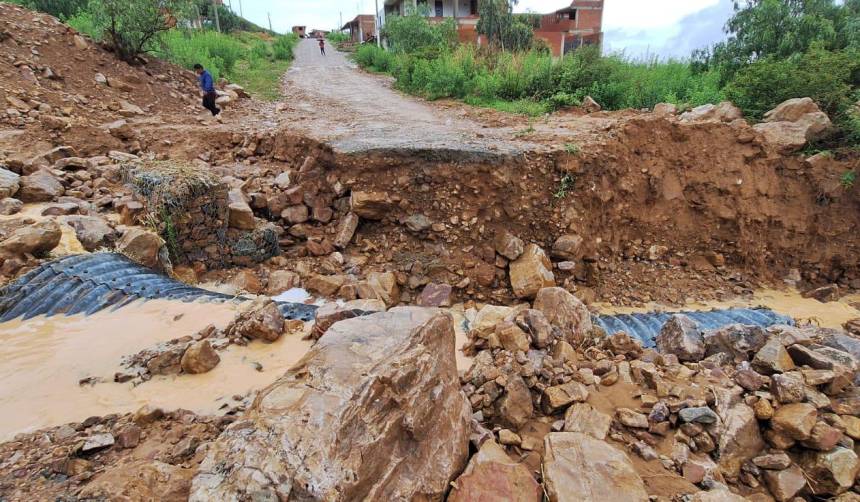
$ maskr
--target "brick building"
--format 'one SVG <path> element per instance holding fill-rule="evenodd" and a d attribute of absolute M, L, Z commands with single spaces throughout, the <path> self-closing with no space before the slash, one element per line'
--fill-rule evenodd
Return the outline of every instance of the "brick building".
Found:
<path fill-rule="evenodd" d="M 568 6 L 542 16 L 539 27 L 535 28 L 535 36 L 548 44 L 554 56 L 560 57 L 579 46 L 593 44 L 601 45 L 603 37 L 602 28 L 602 19 L 604 0 L 573 0 Z M 384 16 L 403 15 L 411 9 L 417 9 L 420 3 L 429 6 L 429 16 L 434 19 L 454 18 L 457 24 L 459 38 L 461 42 L 472 42 L 480 44 L 484 42 L 477 34 L 478 14 L 478 0 L 430 0 L 426 1 L 412 0 L 384 0 Z"/>
<path fill-rule="evenodd" d="M 355 18 L 344 25 L 341 29 L 341 31 L 348 31 L 352 42 L 361 43 L 369 40 L 376 35 L 376 23 L 375 16 L 371 14 L 359 15 Z"/>

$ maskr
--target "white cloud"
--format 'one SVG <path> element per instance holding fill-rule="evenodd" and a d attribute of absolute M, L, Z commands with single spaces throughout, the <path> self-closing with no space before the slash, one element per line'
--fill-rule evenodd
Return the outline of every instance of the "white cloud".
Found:
<path fill-rule="evenodd" d="M 647 53 L 665 56 L 686 56 L 692 48 L 713 43 L 721 38 L 720 30 L 731 12 L 730 0 L 605 0 L 604 25 L 606 46 L 610 50 L 623 50 L 630 55 L 637 56 Z M 268 26 L 267 13 L 271 13 L 273 28 L 279 32 L 288 32 L 293 25 L 305 25 L 309 28 L 332 29 L 340 23 L 341 15 L 345 23 L 359 13 L 371 15 L 374 11 L 374 0 L 223 0 L 238 13 L 240 1 L 245 17 L 262 26 Z M 521 0 L 515 10 L 548 13 L 571 4 L 569 0 Z"/>

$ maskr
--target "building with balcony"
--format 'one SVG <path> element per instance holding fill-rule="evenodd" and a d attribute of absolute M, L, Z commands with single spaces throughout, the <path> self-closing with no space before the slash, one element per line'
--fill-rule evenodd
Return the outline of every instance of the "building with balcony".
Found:
<path fill-rule="evenodd" d="M 560 57 L 572 50 L 583 45 L 602 45 L 602 19 L 604 0 L 573 0 L 569 5 L 551 13 L 541 16 L 539 26 L 534 29 L 535 37 L 546 42 L 554 56 Z M 478 14 L 478 0 L 385 0 L 382 14 L 383 26 L 385 17 L 393 15 L 404 15 L 409 12 L 427 12 L 430 18 L 440 20 L 453 17 L 457 25 L 460 42 L 472 42 L 480 45 L 486 42 L 477 34 Z"/>

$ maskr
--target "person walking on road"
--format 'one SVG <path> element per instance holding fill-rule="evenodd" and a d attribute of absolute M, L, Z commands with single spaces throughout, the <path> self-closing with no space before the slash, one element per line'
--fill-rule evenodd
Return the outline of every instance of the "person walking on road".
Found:
<path fill-rule="evenodd" d="M 200 64 L 195 64 L 194 67 L 195 72 L 198 76 L 199 85 L 203 93 L 203 107 L 210 111 L 213 116 L 217 116 L 221 111 L 216 105 L 217 93 L 216 95 L 213 78 L 209 72 Z"/>
<path fill-rule="evenodd" d="M 319 46 L 322 57 L 326 55 L 325 48 L 325 40 L 322 38 L 320 38 L 319 41 Z"/>

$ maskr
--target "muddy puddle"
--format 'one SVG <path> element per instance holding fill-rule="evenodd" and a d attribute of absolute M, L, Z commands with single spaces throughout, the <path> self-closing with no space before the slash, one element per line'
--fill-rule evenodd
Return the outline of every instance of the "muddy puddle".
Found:
<path fill-rule="evenodd" d="M 603 304 L 596 304 L 601 313 L 610 314 L 625 314 L 657 311 L 702 310 L 737 308 L 766 307 L 777 313 L 782 314 L 801 321 L 810 321 L 822 327 L 833 328 L 841 328 L 844 323 L 851 319 L 860 318 L 860 294 L 848 295 L 842 297 L 839 301 L 823 303 L 811 298 L 804 298 L 799 291 L 788 289 L 784 290 L 764 289 L 754 293 L 752 297 L 744 297 L 726 301 L 719 301 L 703 303 L 689 303 L 681 309 L 667 307 L 657 304 L 650 304 L 644 307 L 619 307 Z"/>
<path fill-rule="evenodd" d="M 0 426 L 0 441 L 8 440 L 17 433 L 86 419 L 91 416 L 134 411 L 145 404 L 171 409 L 184 408 L 200 413 L 215 413 L 222 405 L 232 403 L 233 395 L 243 395 L 272 383 L 305 354 L 310 345 L 300 334 L 286 335 L 274 344 L 253 343 L 246 347 L 232 346 L 220 353 L 221 362 L 212 372 L 201 375 L 158 376 L 136 387 L 111 381 L 123 357 L 164 341 L 195 333 L 209 324 L 224 327 L 232 320 L 238 307 L 232 304 L 172 302 L 158 300 L 136 303 L 115 312 L 107 312 L 89 316 L 38 318 L 23 322 L 18 320 L 0 325 L 3 341 L 0 345 L 0 409 L 5 410 Z M 91 386 L 77 384 L 86 377 L 101 377 L 107 381 Z"/>

